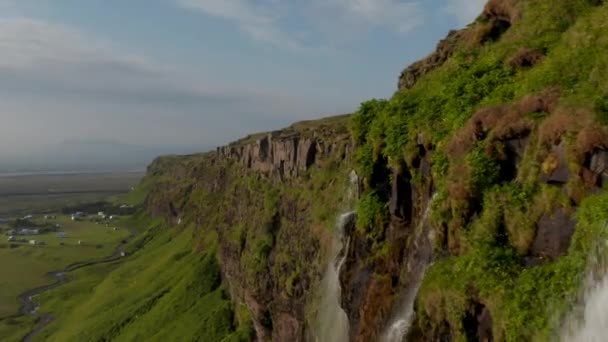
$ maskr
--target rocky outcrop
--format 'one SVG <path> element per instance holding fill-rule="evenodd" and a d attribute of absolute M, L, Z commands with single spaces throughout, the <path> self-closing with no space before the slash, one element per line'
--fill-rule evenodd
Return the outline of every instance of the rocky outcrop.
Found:
<path fill-rule="evenodd" d="M 562 141 L 560 145 L 553 146 L 549 155 L 542 164 L 542 170 L 543 172 L 540 176 L 541 180 L 553 184 L 566 184 L 570 178 L 570 173 L 566 156 L 565 145 Z"/>
<path fill-rule="evenodd" d="M 526 262 L 529 266 L 533 266 L 548 262 L 557 260 L 560 256 L 565 255 L 570 245 L 570 242 L 576 226 L 576 222 L 566 210 L 562 208 L 558 208 L 549 214 L 544 214 L 537 223 L 537 229 L 536 236 L 533 243 L 530 257 L 526 258 Z"/>
<path fill-rule="evenodd" d="M 388 187 L 378 181 L 377 188 L 381 189 L 386 188 L 388 195 L 388 209 L 391 219 L 383 228 L 382 241 L 387 245 L 386 254 L 379 258 L 375 244 L 358 230 L 353 231 L 351 238 L 351 246 L 340 276 L 342 287 L 342 305 L 349 318 L 351 341 L 378 341 L 386 330 L 392 319 L 396 318 L 405 305 L 413 305 L 417 289 L 425 271 L 432 258 L 432 244 L 428 234 L 433 229 L 428 221 L 433 188 L 433 182 L 429 171 L 432 158 L 432 150 L 427 151 L 421 141 L 419 147 L 421 157 L 408 165 L 402 165 L 397 169 L 380 172 L 389 182 Z M 423 177 L 414 182 L 410 173 L 415 172 Z"/>
<path fill-rule="evenodd" d="M 401 74 L 399 78 L 398 85 L 399 92 L 413 87 L 421 77 L 441 66 L 448 58 L 452 56 L 465 34 L 465 30 L 453 30 L 448 33 L 447 37 L 440 41 L 437 46 L 436 51 L 423 59 L 407 67 Z"/>
<path fill-rule="evenodd" d="M 282 179 L 290 179 L 300 176 L 319 160 L 325 159 L 341 148 L 345 148 L 343 153 L 349 153 L 351 149 L 349 136 L 335 132 L 330 132 L 335 134 L 329 139 L 314 132 L 307 134 L 290 130 L 286 131 L 276 131 L 262 135 L 249 142 L 238 142 L 216 149 L 219 157 L 237 161 L 248 168 L 261 173 Z"/>
<path fill-rule="evenodd" d="M 583 167 L 582 171 L 582 176 L 585 181 L 586 185 L 590 187 L 599 187 L 604 185 L 608 183 L 608 151 L 601 149 L 595 151 L 588 156 L 588 161 L 585 166 L 589 167 Z"/>

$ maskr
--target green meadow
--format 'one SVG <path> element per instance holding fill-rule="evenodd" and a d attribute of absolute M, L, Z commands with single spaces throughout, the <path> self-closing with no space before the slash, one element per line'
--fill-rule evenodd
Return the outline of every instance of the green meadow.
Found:
<path fill-rule="evenodd" d="M 60 231 L 65 232 L 67 237 L 61 239 L 53 232 L 35 236 L 22 236 L 17 238 L 32 239 L 45 242 L 45 245 L 35 246 L 28 243 L 8 243 L 4 234 L 0 243 L 0 319 L 17 313 L 20 305 L 16 297 L 27 290 L 52 283 L 53 279 L 47 275 L 48 272 L 60 270 L 73 263 L 98 259 L 111 255 L 119 243 L 131 234 L 128 230 L 123 221 L 109 227 L 86 221 L 71 221 L 67 216 L 57 216 L 57 219 L 46 221 L 49 225 L 57 223 L 61 226 Z M 1 319 L 0 324 L 0 337 L 5 336 L 4 331 L 10 331 L 11 328 L 6 319 Z M 117 226 L 116 232 L 112 229 Z"/>
<path fill-rule="evenodd" d="M 236 313 L 221 284 L 220 269 L 213 249 L 203 253 L 193 250 L 191 229 L 164 228 L 157 223 L 129 244 L 129 258 L 110 264 L 102 264 L 78 270 L 72 273 L 73 281 L 40 296 L 41 312 L 52 312 L 57 319 L 38 335 L 34 341 L 87 341 L 100 340 L 123 341 L 164 341 L 178 335 L 185 341 L 235 341 L 248 340 L 252 332 L 248 324 L 239 324 L 249 320 L 246 312 Z"/>

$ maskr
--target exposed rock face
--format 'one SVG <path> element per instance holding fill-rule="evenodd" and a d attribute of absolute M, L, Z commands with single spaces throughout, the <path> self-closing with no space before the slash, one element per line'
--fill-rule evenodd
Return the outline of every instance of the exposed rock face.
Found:
<path fill-rule="evenodd" d="M 565 145 L 562 141 L 562 143 L 558 145 L 553 147 L 549 155 L 543 164 L 543 174 L 541 174 L 541 180 L 548 183 L 559 184 L 563 184 L 567 183 L 570 178 L 570 173 L 566 157 Z"/>
<path fill-rule="evenodd" d="M 145 208 L 152 216 L 164 218 L 171 226 L 181 219 L 195 225 L 200 236 L 215 236 L 218 241 L 211 246 L 217 248 L 223 283 L 235 305 L 244 305 L 251 311 L 253 328 L 258 341 L 307 341 L 312 336 L 306 311 L 316 284 L 320 280 L 326 265 L 324 257 L 325 243 L 331 231 L 312 219 L 311 207 L 323 200 L 313 196 L 301 196 L 281 189 L 290 189 L 291 185 L 309 189 L 319 181 L 302 176 L 314 166 L 321 172 L 328 161 L 332 160 L 332 165 L 346 165 L 352 149 L 350 136 L 345 128 L 346 118 L 332 118 L 331 125 L 308 122 L 284 130 L 247 138 L 205 154 L 177 157 L 162 157 L 153 162 L 148 169 L 148 176 L 154 180 L 154 185 L 146 199 Z M 344 182 L 321 183 L 323 191 L 339 193 L 333 197 L 352 201 L 359 196 L 361 182 L 356 172 L 343 174 Z M 323 203 L 337 214 L 339 210 L 337 203 Z M 350 182 L 351 194 L 345 187 Z M 349 223 L 348 234 L 354 230 Z"/>
<path fill-rule="evenodd" d="M 403 165 L 399 170 L 393 169 L 385 177 L 391 180 L 387 190 L 388 194 L 389 209 L 391 216 L 390 223 L 384 228 L 384 240 L 389 247 L 385 258 L 372 258 L 375 254 L 373 243 L 357 230 L 352 233 L 350 249 L 340 277 L 342 285 L 342 304 L 349 318 L 351 341 L 379 341 L 389 320 L 395 317 L 395 309 L 400 309 L 410 295 L 415 298 L 418 283 L 432 257 L 432 249 L 428 233 L 431 227 L 426 224 L 427 210 L 432 194 L 432 180 L 428 171 L 430 156 L 420 144 L 422 159 L 409 166 Z M 422 182 L 413 184 L 408 170 L 410 166 L 423 176 Z"/>
<path fill-rule="evenodd" d="M 458 31 L 453 30 L 448 33 L 447 37 L 440 41 L 435 52 L 423 59 L 411 65 L 404 70 L 399 77 L 398 88 L 401 91 L 412 88 L 421 77 L 441 66 L 455 51 L 464 34 L 463 30 Z"/>
<path fill-rule="evenodd" d="M 591 174 L 588 174 L 587 181 L 588 185 L 595 186 L 601 186 L 605 185 L 608 181 L 608 151 L 604 150 L 599 150 L 592 154 L 590 161 L 590 168 Z M 584 172 L 587 169 L 583 169 Z"/>
<path fill-rule="evenodd" d="M 466 331 L 469 332 L 468 340 L 472 341 L 489 342 L 493 342 L 492 325 L 492 318 L 489 309 L 481 303 L 475 303 L 472 307 L 470 311 L 466 316 L 463 322 Z"/>
<path fill-rule="evenodd" d="M 576 221 L 572 219 L 570 215 L 563 208 L 559 208 L 548 214 L 544 214 L 540 219 L 537 225 L 537 232 L 531 250 L 531 257 L 527 258 L 527 263 L 532 266 L 555 260 L 566 253 L 570 245 L 570 242 L 576 226 Z"/>
<path fill-rule="evenodd" d="M 347 142 L 349 137 L 341 137 L 337 136 L 329 142 L 314 134 L 306 136 L 298 132 L 288 132 L 276 131 L 265 135 L 250 143 L 237 143 L 217 148 L 218 157 L 235 160 L 253 170 L 282 179 L 289 179 L 301 175 L 319 160 L 326 158 L 338 148 L 338 141 Z"/>

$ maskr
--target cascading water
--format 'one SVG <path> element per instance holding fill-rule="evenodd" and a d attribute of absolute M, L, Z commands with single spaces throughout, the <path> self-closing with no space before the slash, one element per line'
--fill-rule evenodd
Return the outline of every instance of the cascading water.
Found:
<path fill-rule="evenodd" d="M 340 304 L 341 290 L 339 278 L 340 270 L 346 259 L 350 243 L 350 238 L 346 237 L 345 230 L 347 226 L 353 224 L 356 217 L 355 212 L 348 212 L 341 215 L 338 220 L 336 232 L 332 241 L 331 258 L 322 283 L 322 296 L 320 302 L 319 313 L 317 319 L 318 330 L 316 338 L 317 342 L 344 342 L 348 341 L 349 324 L 347 316 Z"/>
<path fill-rule="evenodd" d="M 586 278 L 582 304 L 575 306 L 561 326 L 561 342 L 595 342 L 606 341 L 608 337 L 608 260 L 606 259 L 608 250 L 608 241 L 602 242 L 598 241 L 597 250 L 591 253 L 590 267 Z M 605 229 L 608 230 L 608 223 L 605 223 Z"/>
<path fill-rule="evenodd" d="M 605 275 L 601 281 L 587 291 L 584 308 L 580 322 L 576 320 L 566 323 L 566 329 L 562 338 L 562 342 L 602 342 L 608 340 L 608 275 Z"/>
<path fill-rule="evenodd" d="M 408 260 L 408 285 L 403 295 L 401 304 L 393 319 L 380 340 L 384 342 L 403 342 L 412 322 L 414 311 L 414 304 L 426 270 L 430 264 L 431 260 L 431 245 L 430 241 L 432 241 L 434 232 L 432 228 L 428 233 L 426 228 L 434 196 L 428 203 L 422 215 L 416 231 L 417 236 L 414 241 L 414 248 L 421 252 L 415 260 Z"/>

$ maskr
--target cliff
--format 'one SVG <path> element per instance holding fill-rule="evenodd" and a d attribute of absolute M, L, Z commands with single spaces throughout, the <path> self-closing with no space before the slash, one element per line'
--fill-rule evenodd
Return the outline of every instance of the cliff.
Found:
<path fill-rule="evenodd" d="M 206 154 L 180 157 L 161 157 L 150 165 L 146 181 L 153 184 L 144 204 L 151 216 L 161 216 L 174 225 L 195 224 L 201 250 L 217 245 L 223 280 L 235 303 L 245 305 L 250 312 L 258 340 L 294 341 L 311 339 L 315 313 L 315 293 L 324 271 L 332 237 L 332 228 L 340 210 L 348 205 L 345 190 L 348 185 L 353 146 L 347 127 L 349 116 L 340 116 L 313 122 L 299 123 L 280 131 L 256 134 Z M 215 235 L 211 242 L 204 241 Z"/>
<path fill-rule="evenodd" d="M 559 339 L 561 326 L 574 306 L 581 301 L 581 290 L 593 260 L 605 256 L 605 224 L 608 220 L 608 197 L 603 190 L 608 178 L 608 44 L 606 38 L 608 6 L 597 0 L 566 0 L 557 5 L 549 0 L 490 0 L 476 22 L 447 36 L 431 55 L 405 69 L 399 79 L 399 90 L 390 99 L 368 101 L 353 115 L 300 123 L 279 131 L 253 135 L 203 155 L 161 157 L 151 164 L 141 186 L 147 192 L 143 207 L 146 216 L 162 219 L 166 226 L 176 230 L 193 227 L 193 243 L 200 253 L 216 254 L 222 283 L 242 325 L 251 324 L 255 333 L 245 338 L 263 341 L 318 341 L 318 323 L 323 279 L 328 267 L 337 270 L 341 291 L 337 299 L 348 320 L 348 341 L 515 341 Z M 356 219 L 340 226 L 343 239 L 336 239 L 336 223 L 340 214 L 356 209 Z M 339 244 L 339 266 L 333 257 Z"/>

